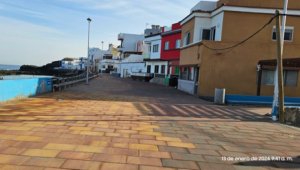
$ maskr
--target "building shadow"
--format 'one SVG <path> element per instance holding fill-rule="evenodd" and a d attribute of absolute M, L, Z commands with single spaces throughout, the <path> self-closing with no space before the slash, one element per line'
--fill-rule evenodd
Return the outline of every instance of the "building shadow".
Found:
<path fill-rule="evenodd" d="M 98 105 L 102 103 L 107 102 L 109 108 L 110 101 L 114 105 L 123 105 L 120 103 L 129 103 L 139 114 L 134 116 L 138 117 L 141 116 L 157 117 L 158 119 L 168 118 L 168 120 L 178 120 L 180 117 L 185 118 L 199 118 L 207 121 L 211 120 L 236 121 L 268 121 L 271 119 L 246 107 L 220 106 L 185 93 L 173 88 L 144 82 L 136 81 L 129 79 L 124 79 L 116 78 L 105 75 L 90 81 L 90 85 L 80 84 L 66 89 L 60 92 L 51 93 L 40 95 L 33 97 L 29 100 L 19 101 L 15 103 L 11 103 L 2 107 L 5 112 L 17 112 L 17 114 L 11 115 L 7 114 L 3 115 L 0 109 L 0 115 L 2 120 L 19 116 L 58 116 L 66 116 L 66 114 L 59 114 L 59 108 L 50 108 L 44 113 L 31 111 L 42 109 L 46 106 L 58 106 L 71 108 L 75 104 L 79 104 L 83 102 L 89 103 L 91 105 Z M 110 115 L 103 113 L 87 112 L 79 114 L 75 111 L 69 113 L 68 116 L 93 116 Z M 112 116 L 124 116 L 121 111 Z M 55 110 L 57 112 L 53 114 Z"/>
<path fill-rule="evenodd" d="M 192 118 L 215 119 L 232 120 L 243 121 L 269 121 L 270 119 L 269 117 L 250 111 L 245 107 L 224 106 L 220 106 L 211 104 L 170 104 L 138 103 L 134 103 L 134 106 L 139 110 L 146 115 L 153 116 L 157 116 L 180 117 L 188 117 Z"/>

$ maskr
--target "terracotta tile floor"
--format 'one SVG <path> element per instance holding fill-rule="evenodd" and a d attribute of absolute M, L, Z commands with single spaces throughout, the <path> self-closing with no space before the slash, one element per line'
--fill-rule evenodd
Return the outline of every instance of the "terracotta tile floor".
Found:
<path fill-rule="evenodd" d="M 209 169 L 287 169 L 300 169 L 300 130 L 271 122 L 262 115 L 269 112 L 268 108 L 235 107 L 231 106 L 217 106 L 171 88 L 146 83 L 114 78 L 104 75 L 92 81 L 89 85 L 79 85 L 69 88 L 62 92 L 48 94 L 24 100 L 8 102 L 0 105 L 0 169 L 26 169 L 30 170 L 37 169 L 126 169 L 139 169 L 143 170 L 154 169 Z M 275 156 L 286 157 L 291 157 L 294 161 L 285 162 L 271 161 Z M 247 161 L 246 158 L 258 159 L 266 161 Z M 234 159 L 231 161 L 224 161 L 221 157 L 228 159 Z"/>

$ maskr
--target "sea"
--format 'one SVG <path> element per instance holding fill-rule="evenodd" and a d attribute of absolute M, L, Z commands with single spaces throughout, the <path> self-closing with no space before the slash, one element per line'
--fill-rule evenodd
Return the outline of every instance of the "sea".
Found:
<path fill-rule="evenodd" d="M 19 70 L 20 68 L 20 66 L 18 65 L 8 65 L 0 64 L 0 70 Z"/>

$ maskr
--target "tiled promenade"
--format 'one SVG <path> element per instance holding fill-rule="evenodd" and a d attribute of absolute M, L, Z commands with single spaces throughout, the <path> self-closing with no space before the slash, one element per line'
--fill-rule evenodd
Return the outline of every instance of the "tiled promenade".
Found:
<path fill-rule="evenodd" d="M 77 169 L 107 169 L 138 170 L 205 169 L 218 169 L 222 170 L 233 169 L 300 169 L 300 130 L 270 122 L 263 115 L 270 111 L 264 108 L 235 107 L 227 106 L 216 106 L 178 91 L 174 89 L 151 84 L 102 76 L 92 81 L 89 86 L 83 85 L 78 85 L 62 92 L 49 94 L 20 101 L 11 102 L 0 105 L 0 169 L 36 170 Z M 289 162 L 269 161 L 253 161 L 241 160 L 225 161 L 221 157 L 267 159 L 273 156 L 290 157 L 294 160 Z"/>

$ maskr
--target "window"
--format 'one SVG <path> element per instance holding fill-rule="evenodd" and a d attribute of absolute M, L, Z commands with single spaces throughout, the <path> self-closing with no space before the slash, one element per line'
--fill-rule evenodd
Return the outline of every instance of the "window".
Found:
<path fill-rule="evenodd" d="M 190 43 L 190 32 L 187 32 L 184 37 L 184 45 L 189 45 Z"/>
<path fill-rule="evenodd" d="M 180 78 L 180 79 L 184 80 L 188 80 L 188 67 L 183 67 L 182 69 L 181 67 Z"/>
<path fill-rule="evenodd" d="M 284 72 L 284 78 L 283 76 L 284 81 L 284 85 L 287 86 L 297 86 L 298 78 L 298 71 L 286 70 Z M 274 85 L 275 70 L 263 70 L 262 73 L 262 84 L 265 85 Z"/>
<path fill-rule="evenodd" d="M 287 28 L 286 27 L 284 40 L 287 41 L 292 41 L 293 39 L 293 28 Z M 273 28 L 272 36 L 272 40 L 277 40 L 276 29 L 277 28 Z"/>
<path fill-rule="evenodd" d="M 263 70 L 262 73 L 262 78 L 261 83 L 264 85 L 274 85 L 274 77 L 275 71 L 273 70 Z"/>
<path fill-rule="evenodd" d="M 177 40 L 176 41 L 176 49 L 179 49 L 181 46 L 181 40 L 179 39 Z"/>
<path fill-rule="evenodd" d="M 155 53 L 159 51 L 159 45 L 157 44 L 155 45 L 153 45 L 153 53 Z"/>
<path fill-rule="evenodd" d="M 182 69 L 181 67 L 180 79 L 185 80 L 194 81 L 194 67 L 183 67 Z"/>
<path fill-rule="evenodd" d="M 202 40 L 210 40 L 211 34 L 211 30 L 209 29 L 203 29 L 202 32 Z"/>
<path fill-rule="evenodd" d="M 215 40 L 216 31 L 216 27 L 212 27 L 211 30 L 210 40 Z"/>
<path fill-rule="evenodd" d="M 194 81 L 194 67 L 190 67 L 189 70 L 189 79 L 190 81 Z"/>
<path fill-rule="evenodd" d="M 215 40 L 216 31 L 216 27 L 212 27 L 211 29 L 202 29 L 202 40 Z"/>
<path fill-rule="evenodd" d="M 284 73 L 284 84 L 287 86 L 297 86 L 298 78 L 298 71 L 286 70 Z"/>
<path fill-rule="evenodd" d="M 147 68 L 147 73 L 151 73 L 151 65 L 148 65 Z"/>
<path fill-rule="evenodd" d="M 169 41 L 166 41 L 165 44 L 164 50 L 165 48 L 165 50 L 169 50 Z"/>
<path fill-rule="evenodd" d="M 155 65 L 155 68 L 154 73 L 159 73 L 159 65 Z"/>
<path fill-rule="evenodd" d="M 165 65 L 162 65 L 161 68 L 161 74 L 165 74 Z"/>

